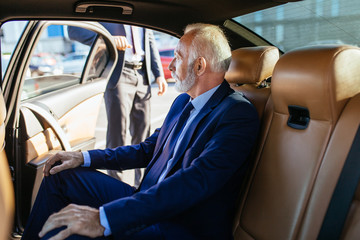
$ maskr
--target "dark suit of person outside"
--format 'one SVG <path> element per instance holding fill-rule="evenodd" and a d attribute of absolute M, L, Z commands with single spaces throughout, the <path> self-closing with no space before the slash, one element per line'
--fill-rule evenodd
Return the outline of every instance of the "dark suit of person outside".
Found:
<path fill-rule="evenodd" d="M 149 138 L 137 145 L 119 147 L 115 149 L 93 150 L 86 152 L 60 152 L 47 160 L 44 169 L 44 178 L 23 236 L 23 240 L 54 237 L 50 239 L 86 239 L 90 238 L 107 239 L 232 239 L 232 223 L 236 199 L 246 171 L 248 167 L 248 157 L 257 136 L 259 121 L 256 109 L 242 94 L 231 89 L 224 77 L 231 59 L 231 50 L 223 32 L 219 27 L 207 24 L 192 24 L 187 27 L 175 50 L 175 56 L 169 67 L 176 82 L 174 87 L 183 93 L 175 99 L 161 128 L 156 130 Z M 135 188 L 95 170 L 99 168 L 114 169 L 128 169 L 146 167 L 145 175 L 140 186 Z"/>
<path fill-rule="evenodd" d="M 118 52 L 118 60 L 114 71 L 107 86 L 104 96 L 108 123 L 106 137 L 106 148 L 113 148 L 125 145 L 129 130 L 130 130 L 131 144 L 138 144 L 147 138 L 150 134 L 150 118 L 151 74 L 154 76 L 159 88 L 158 95 L 163 95 L 167 89 L 167 83 L 165 80 L 159 53 L 156 44 L 152 30 L 139 27 L 121 24 L 101 22 L 101 24 L 110 32 L 114 39 Z M 69 38 L 86 44 L 90 46 L 96 37 L 95 33 L 82 28 L 68 26 L 68 32 Z M 134 182 L 137 187 L 140 183 L 141 175 L 140 169 L 136 169 Z M 109 170 L 109 175 L 119 179 L 117 171 Z"/>

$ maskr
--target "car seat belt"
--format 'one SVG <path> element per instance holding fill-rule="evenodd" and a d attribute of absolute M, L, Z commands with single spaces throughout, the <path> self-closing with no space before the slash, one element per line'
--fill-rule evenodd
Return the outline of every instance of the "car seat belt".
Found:
<path fill-rule="evenodd" d="M 359 127 L 356 134 L 338 181 L 324 219 L 320 232 L 318 236 L 318 240 L 323 240 L 340 239 L 341 234 L 356 190 L 359 183 L 360 177 L 360 127 Z"/>

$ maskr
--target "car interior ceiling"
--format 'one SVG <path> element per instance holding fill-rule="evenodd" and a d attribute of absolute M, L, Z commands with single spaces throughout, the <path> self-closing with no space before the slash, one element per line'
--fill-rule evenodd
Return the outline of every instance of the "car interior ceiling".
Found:
<path fill-rule="evenodd" d="M 233 60 L 226 78 L 235 90 L 243 92 L 246 97 L 252 101 L 258 112 L 261 119 L 261 126 L 259 138 L 252 156 L 254 166 L 239 202 L 233 229 L 234 239 L 316 239 L 338 178 L 360 121 L 360 84 L 350 77 L 359 75 L 360 63 L 360 49 L 353 47 L 326 46 L 321 48 L 313 47 L 292 51 L 279 58 L 279 50 L 274 47 L 253 47 L 254 43 L 240 36 L 232 30 L 227 29 L 226 33 L 232 45 L 233 53 Z M 212 5 L 213 9 L 200 10 L 210 5 L 205 1 L 178 1 L 174 0 L 158 1 L 122 1 L 134 7 L 134 16 L 119 16 L 119 8 L 97 7 L 92 11 L 82 14 L 74 13 L 75 0 L 44 2 L 44 7 L 30 7 L 33 11 L 29 17 L 49 19 L 69 18 L 75 20 L 103 20 L 137 24 L 164 31 L 176 36 L 181 36 L 184 27 L 187 23 L 198 22 L 205 19 L 209 22 L 222 25 L 224 19 L 229 19 L 235 15 L 239 15 L 239 9 L 232 9 L 234 1 L 219 1 L 226 14 L 217 14 L 217 9 L 220 5 Z M 343 239 L 359 239 L 360 222 L 355 220 L 360 217 L 360 185 L 356 194 L 342 234 Z M 241 8 L 240 15 L 284 3 L 280 1 L 247 1 L 236 4 Z M 0 18 L 4 20 L 17 15 L 21 17 L 30 15 L 25 10 L 15 11 L 16 5 L 21 3 L 1 3 L 11 11 L 0 11 Z M 338 96 L 324 91 L 326 85 L 331 87 L 331 91 L 341 95 L 342 101 L 337 100 Z M 187 16 L 183 16 L 182 11 L 191 7 L 193 12 Z M 299 117 L 312 122 L 311 126 L 300 120 L 290 120 Z M 336 72 L 329 77 L 322 77 L 324 72 Z M 63 12 L 56 12 L 60 5 L 65 7 Z M 272 77 L 271 85 L 263 82 Z M 7 201 L 12 201 L 12 196 L 6 196 Z M 154 14 L 148 15 L 148 8 Z M 174 21 L 164 21 L 164 19 L 174 19 Z M 0 181 L 5 176 L 1 172 Z M 318 97 L 317 102 L 311 97 Z M 10 229 L 5 224 L 3 229 Z M 343 61 L 332 61 L 339 58 Z M 348 64 L 356 61 L 358 64 Z"/>
<path fill-rule="evenodd" d="M 185 1 L 172 0 L 160 1 L 122 1 L 119 5 L 124 4 L 131 7 L 133 10 L 131 15 L 126 15 L 122 14 L 122 8 L 116 7 L 107 7 L 99 6 L 89 7 L 85 13 L 76 12 L 76 6 L 86 1 L 64 0 L 58 0 L 56 1 L 44 1 L 42 5 L 40 0 L 35 4 L 30 1 L 9 3 L 2 3 L 2 9 L 8 9 L 5 11 L 0 11 L 0 18 L 3 22 L 14 18 L 23 19 L 21 18 L 32 19 L 62 19 L 66 18 L 71 20 L 118 21 L 129 23 L 138 24 L 147 27 L 155 28 L 181 37 L 184 28 L 188 23 L 201 22 L 205 21 L 210 23 L 223 25 L 223 19 L 230 19 L 236 16 L 275 6 L 289 2 L 289 1 L 258 0 L 254 1 L 244 0 L 235 2 L 231 0 L 227 1 L 218 1 L 208 5 L 206 0 L 194 1 L 189 0 Z"/>

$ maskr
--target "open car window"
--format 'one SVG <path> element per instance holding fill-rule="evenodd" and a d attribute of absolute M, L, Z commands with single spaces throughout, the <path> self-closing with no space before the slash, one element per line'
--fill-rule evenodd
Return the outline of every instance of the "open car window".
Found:
<path fill-rule="evenodd" d="M 360 23 L 359 15 L 360 13 L 358 8 L 352 7 L 358 4 L 358 0 L 304 0 L 306 1 L 295 2 L 237 17 L 232 19 L 243 25 L 269 41 L 281 50 L 285 52 L 298 47 L 303 46 L 326 44 L 344 44 L 360 46 L 360 28 L 358 27 Z"/>
<path fill-rule="evenodd" d="M 94 47 L 95 38 L 96 40 L 98 35 L 94 32 L 90 33 L 94 36 L 90 41 L 85 44 L 75 40 L 71 40 L 68 36 L 67 31 L 68 26 L 62 24 L 58 25 L 54 24 L 50 24 L 42 29 L 40 38 L 28 61 L 28 65 L 25 71 L 25 77 L 20 99 L 24 100 L 81 83 L 82 81 L 86 81 L 83 74 L 88 61 L 90 66 L 89 73 L 87 78 L 91 77 L 92 80 L 100 77 L 108 61 L 109 55 L 106 44 L 100 36 L 97 43 Z M 91 52 L 93 52 L 93 57 L 89 57 Z M 85 30 L 90 32 L 90 30 Z"/>
<path fill-rule="evenodd" d="M 9 62 L 14 52 L 16 46 L 25 28 L 28 23 L 28 21 L 9 21 L 11 22 L 6 22 L 2 25 L 0 30 L 1 44 L 1 71 L 2 69 L 1 75 L 2 80 L 9 64 Z"/>

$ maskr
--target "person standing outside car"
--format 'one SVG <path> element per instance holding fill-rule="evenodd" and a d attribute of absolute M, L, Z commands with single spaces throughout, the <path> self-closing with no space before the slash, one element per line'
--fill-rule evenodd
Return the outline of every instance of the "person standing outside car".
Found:
<path fill-rule="evenodd" d="M 118 60 L 115 68 L 106 88 L 104 96 L 108 123 L 106 137 L 106 148 L 113 148 L 125 145 L 128 131 L 130 129 L 131 141 L 132 145 L 140 143 L 148 137 L 150 133 L 150 119 L 151 75 L 152 73 L 159 88 L 158 95 L 161 96 L 167 91 L 167 83 L 165 79 L 159 54 L 154 37 L 153 32 L 149 29 L 133 26 L 114 23 L 110 23 L 100 22 L 110 33 L 114 38 L 118 52 Z M 69 26 L 68 31 L 69 38 L 86 44 L 91 45 L 95 37 L 94 33 L 81 28 Z M 135 186 L 139 185 L 141 177 L 141 169 L 135 169 Z M 109 175 L 119 179 L 117 170 L 108 170 Z"/>

